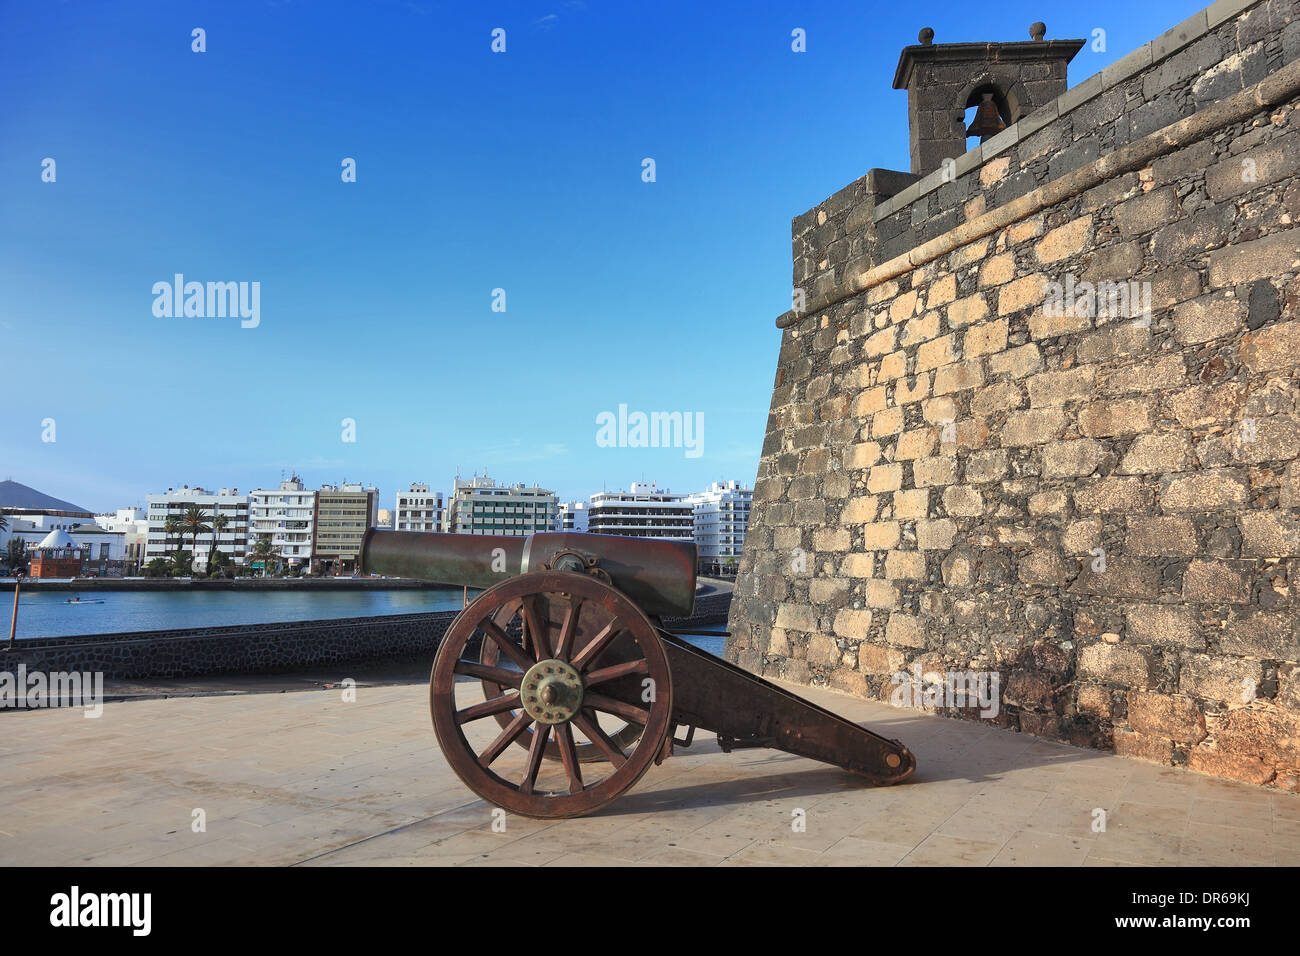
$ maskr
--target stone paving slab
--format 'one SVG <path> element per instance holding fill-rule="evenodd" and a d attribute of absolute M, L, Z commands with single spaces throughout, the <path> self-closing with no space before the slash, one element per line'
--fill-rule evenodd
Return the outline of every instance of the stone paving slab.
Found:
<path fill-rule="evenodd" d="M 813 688 L 791 686 L 792 691 L 907 744 L 917 756 L 919 771 L 908 784 L 874 788 L 833 767 L 768 749 L 722 754 L 711 734 L 697 733 L 695 745 L 650 771 L 632 791 L 590 818 L 548 822 L 508 815 L 504 832 L 492 831 L 492 808 L 463 787 L 437 749 L 428 717 L 424 684 L 359 687 L 356 702 L 345 702 L 339 690 L 108 702 L 99 719 L 86 719 L 78 708 L 31 711 L 0 716 L 0 778 L 5 782 L 5 812 L 0 818 L 0 865 L 422 865 L 870 866 L 1000 865 L 1278 865 L 1300 859 L 1300 797 L 1065 745 L 975 723 L 946 719 Z M 524 752 L 516 748 L 500 759 L 522 765 Z M 204 812 L 206 830 L 192 830 L 195 809 Z M 804 832 L 791 827 L 796 811 L 803 811 Z M 1093 830 L 1099 811 L 1105 811 L 1105 832 Z"/>

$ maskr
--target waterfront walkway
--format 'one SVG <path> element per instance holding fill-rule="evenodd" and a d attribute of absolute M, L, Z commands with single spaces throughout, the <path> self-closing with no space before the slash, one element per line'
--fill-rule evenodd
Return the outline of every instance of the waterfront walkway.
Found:
<path fill-rule="evenodd" d="M 0 820 L 0 865 L 148 864 L 649 865 L 1272 865 L 1300 859 L 1300 797 L 1064 745 L 969 722 L 938 718 L 820 690 L 794 687 L 795 692 L 906 743 L 918 756 L 919 772 L 908 784 L 884 789 L 865 786 L 835 768 L 767 749 L 722 754 L 710 735 L 697 733 L 695 745 L 650 771 L 631 792 L 591 818 L 550 822 L 509 816 L 503 832 L 493 832 L 492 809 L 462 786 L 438 751 L 428 719 L 426 688 L 419 683 L 359 686 L 355 703 L 344 702 L 340 689 L 109 702 L 98 720 L 71 708 L 0 715 L 0 777 L 5 783 L 5 811 Z M 522 765 L 524 751 L 514 748 L 500 759 Z M 790 821 L 802 809 L 807 829 L 795 833 Z"/>

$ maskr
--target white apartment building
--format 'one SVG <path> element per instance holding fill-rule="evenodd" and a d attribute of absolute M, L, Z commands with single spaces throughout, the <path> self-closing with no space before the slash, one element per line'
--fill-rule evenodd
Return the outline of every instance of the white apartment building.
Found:
<path fill-rule="evenodd" d="M 147 511 L 143 508 L 130 507 L 117 509 L 115 513 L 96 515 L 94 519 L 95 524 L 106 531 L 123 534 L 122 543 L 123 559 L 128 565 L 129 574 L 145 563 L 148 544 L 149 521 Z"/>
<path fill-rule="evenodd" d="M 699 567 L 704 570 L 715 564 L 724 571 L 729 567 L 734 569 L 739 563 L 751 507 L 753 491 L 742 487 L 738 481 L 715 482 L 706 490 L 688 495 L 686 499 L 693 509 L 694 535 L 698 550 Z"/>
<path fill-rule="evenodd" d="M 314 551 L 312 557 L 313 571 L 324 573 L 343 573 L 355 570 L 361 545 L 368 529 L 377 524 L 379 491 L 373 486 L 344 482 L 337 485 L 323 484 L 317 495 L 314 522 Z"/>
<path fill-rule="evenodd" d="M 446 529 L 447 509 L 443 491 L 431 491 L 427 484 L 412 483 L 406 492 L 397 492 L 396 505 L 392 518 L 392 529 L 399 531 L 440 532 Z"/>
<path fill-rule="evenodd" d="M 559 504 L 558 512 L 557 530 L 585 533 L 589 531 L 589 510 L 588 503 L 584 501 L 570 501 Z"/>
<path fill-rule="evenodd" d="M 281 482 L 277 490 L 258 489 L 250 493 L 247 547 L 249 552 L 262 535 L 269 535 L 279 557 L 288 567 L 308 564 L 311 560 L 315 546 L 316 491 L 305 489 L 300 478 L 295 476 Z"/>
<path fill-rule="evenodd" d="M 192 552 L 194 571 L 206 570 L 209 553 L 215 540 L 216 549 L 225 553 L 237 564 L 243 563 L 248 536 L 250 508 L 250 497 L 235 488 L 221 488 L 214 492 L 198 487 L 183 486 L 180 490 L 169 488 L 166 493 L 147 496 L 147 539 L 144 562 L 159 558 L 167 558 L 182 549 Z M 166 522 L 169 517 L 182 518 L 190 507 L 198 507 L 204 514 L 204 522 L 211 527 L 213 518 L 220 515 L 226 518 L 225 528 L 198 535 L 196 542 L 190 534 L 166 533 Z"/>
<path fill-rule="evenodd" d="M 680 540 L 692 540 L 694 533 L 693 506 L 680 495 L 673 494 L 667 489 L 658 489 L 655 482 L 633 482 L 629 491 L 601 492 L 590 496 L 588 531 L 594 533 Z"/>
<path fill-rule="evenodd" d="M 447 530 L 455 533 L 472 534 L 523 535 L 554 530 L 558 519 L 558 500 L 555 492 L 532 485 L 499 486 L 485 474 L 467 479 L 455 478 L 453 495 L 447 510 Z"/>

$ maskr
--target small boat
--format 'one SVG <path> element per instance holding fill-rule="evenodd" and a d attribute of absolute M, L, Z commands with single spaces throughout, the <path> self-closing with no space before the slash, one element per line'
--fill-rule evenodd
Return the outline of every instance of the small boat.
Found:
<path fill-rule="evenodd" d="M 82 600 L 78 597 L 66 599 L 65 603 L 69 605 L 77 605 L 100 604 L 105 603 L 103 599 Z"/>

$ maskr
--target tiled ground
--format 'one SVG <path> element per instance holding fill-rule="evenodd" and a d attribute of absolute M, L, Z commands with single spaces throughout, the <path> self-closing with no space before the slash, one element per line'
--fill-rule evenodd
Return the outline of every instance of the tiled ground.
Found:
<path fill-rule="evenodd" d="M 1059 744 L 972 723 L 936 718 L 822 690 L 792 690 L 909 745 L 920 767 L 912 782 L 892 788 L 871 788 L 833 767 L 767 749 L 722 754 L 710 735 L 697 733 L 695 745 L 651 770 L 633 790 L 593 817 L 552 823 L 508 816 L 504 833 L 492 831 L 492 807 L 474 798 L 449 769 L 432 737 L 424 685 L 359 687 L 357 703 L 344 703 L 338 690 L 110 702 L 98 720 L 68 708 L 0 716 L 0 773 L 4 795 L 0 824 L 0 864 L 549 865 L 561 864 L 780 865 L 1271 865 L 1300 859 L 1300 798 Z M 792 812 L 803 809 L 806 831 L 793 832 Z M 205 813 L 206 832 L 191 830 L 196 808 Z M 1105 832 L 1092 830 L 1096 810 L 1106 810 Z M 522 766 L 522 749 L 500 758 Z"/>

